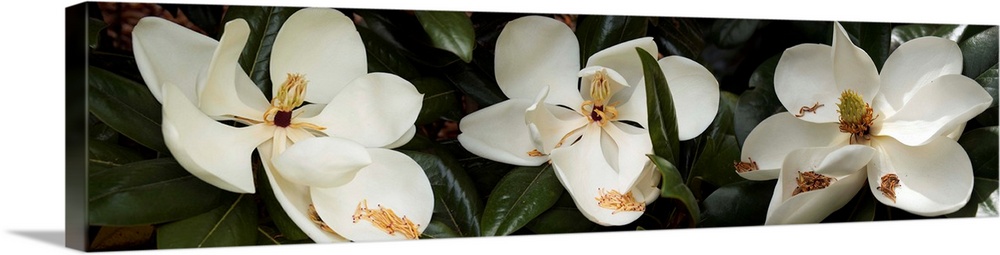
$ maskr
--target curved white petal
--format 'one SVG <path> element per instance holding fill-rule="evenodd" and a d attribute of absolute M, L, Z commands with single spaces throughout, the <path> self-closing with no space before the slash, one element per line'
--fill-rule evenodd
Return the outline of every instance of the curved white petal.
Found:
<path fill-rule="evenodd" d="M 136 63 L 145 83 L 156 99 L 162 103 L 161 86 L 165 83 L 175 84 L 190 101 L 197 102 L 198 98 L 198 92 L 195 86 L 199 83 L 199 75 L 206 71 L 216 49 L 218 42 L 207 36 L 203 35 L 164 19 L 157 17 L 146 17 L 139 20 L 133 29 L 132 36 L 132 45 Z"/>
<path fill-rule="evenodd" d="M 818 107 L 812 112 L 804 112 L 800 119 L 811 122 L 822 123 L 839 122 L 836 104 L 840 95 L 843 91 L 838 88 L 833 70 L 832 48 L 826 45 L 814 44 L 801 44 L 796 46 L 786 49 L 780 58 L 774 73 L 774 90 L 780 102 L 791 114 L 798 114 L 803 107 L 810 108 L 814 106 L 823 105 Z"/>
<path fill-rule="evenodd" d="M 359 207 L 366 202 L 368 209 L 377 210 L 381 207 L 392 211 L 399 217 L 404 217 L 416 224 L 419 232 L 423 232 L 431 220 L 434 206 L 434 198 L 430 183 L 422 168 L 414 161 L 404 154 L 386 149 L 369 149 L 373 163 L 359 171 L 354 180 L 342 186 L 329 188 L 311 188 L 313 202 L 320 218 L 336 232 L 353 241 L 362 241 L 404 239 L 403 235 L 399 233 L 391 235 L 376 227 L 367 218 L 354 222 L 353 218 Z"/>
<path fill-rule="evenodd" d="M 635 185 L 645 167 L 649 164 L 650 160 L 646 155 L 653 153 L 653 146 L 647 131 L 625 124 L 614 122 L 610 122 L 603 127 L 603 131 L 611 138 L 612 146 L 607 146 L 604 140 L 601 144 L 607 155 L 607 150 L 610 148 L 615 150 L 612 155 L 617 157 L 613 160 L 608 160 L 612 167 L 618 172 L 620 181 L 630 187 Z"/>
<path fill-rule="evenodd" d="M 291 182 L 312 187 L 333 187 L 345 184 L 353 179 L 359 170 L 371 164 L 372 160 L 365 147 L 348 139 L 333 137 L 317 137 L 319 138 L 306 139 L 288 147 L 283 153 L 273 158 L 273 165 L 278 173 Z"/>
<path fill-rule="evenodd" d="M 774 179 L 778 177 L 779 170 L 787 154 L 796 149 L 807 147 L 824 147 L 847 144 L 850 135 L 839 131 L 839 123 L 814 123 L 799 120 L 786 111 L 767 118 L 755 127 L 744 142 L 740 160 L 746 162 L 755 161 L 759 169 L 738 174 L 743 177 L 750 180 L 763 180 Z"/>
<path fill-rule="evenodd" d="M 252 109 L 257 112 L 263 113 L 271 106 L 261 89 L 244 73 L 240 70 L 237 71 L 236 82 L 236 92 L 239 98 L 239 100 Z M 262 113 L 261 116 L 249 116 L 255 118 L 263 118 Z"/>
<path fill-rule="evenodd" d="M 544 154 L 547 154 L 557 147 L 569 145 L 574 138 L 568 135 L 588 123 L 588 119 L 577 112 L 557 106 L 544 103 L 546 100 L 548 89 L 541 92 L 535 102 L 527 108 L 524 119 L 526 125 L 535 148 Z"/>
<path fill-rule="evenodd" d="M 642 64 L 636 48 L 641 48 L 656 57 L 658 51 L 652 37 L 643 37 L 620 43 L 597 52 L 589 56 L 585 67 L 598 66 L 602 66 L 609 69 L 613 69 L 625 79 L 627 84 L 638 84 L 639 80 L 643 78 L 643 73 Z"/>
<path fill-rule="evenodd" d="M 271 137 L 273 126 L 261 125 L 254 125 L 242 128 L 231 127 L 217 122 L 205 115 L 188 100 L 179 89 L 167 82 L 163 88 L 163 113 L 162 130 L 165 142 L 172 155 L 185 169 L 202 180 L 219 188 L 238 193 L 255 193 L 251 163 L 251 155 L 254 148 Z"/>
<path fill-rule="evenodd" d="M 263 118 L 263 111 L 249 107 L 240 98 L 240 93 L 236 92 L 249 89 L 244 86 L 238 86 L 237 80 L 244 82 L 249 79 L 240 67 L 238 61 L 249 36 L 250 30 L 248 23 L 242 19 L 237 19 L 226 23 L 225 31 L 214 54 L 212 62 L 209 67 L 207 79 L 199 98 L 199 108 L 208 115 L 216 119 L 224 119 L 231 116 L 240 116 L 244 118 Z M 245 79 L 236 77 L 246 77 Z"/>
<path fill-rule="evenodd" d="M 874 128 L 872 133 L 876 135 L 890 136 L 902 143 L 911 146 L 917 146 L 925 144 L 935 137 L 949 134 L 957 127 L 986 110 L 992 102 L 992 97 L 975 81 L 959 74 L 952 74 L 939 77 L 935 79 L 911 96 L 909 101 L 897 112 L 883 121 L 881 127 Z"/>
<path fill-rule="evenodd" d="M 292 128 L 286 128 L 285 130 L 287 139 L 291 141 L 293 143 L 297 143 L 301 141 L 303 141 L 310 138 L 316 137 L 315 135 L 304 129 Z"/>
<path fill-rule="evenodd" d="M 458 140 L 464 148 L 476 155 L 488 159 L 509 164 L 524 166 L 537 166 L 547 161 L 548 157 L 532 157 L 527 154 L 536 148 L 530 136 L 528 127 L 524 123 L 526 109 L 531 106 L 532 102 L 524 99 L 510 99 L 473 112 L 459 121 L 459 128 L 462 133 L 458 136 Z"/>
<path fill-rule="evenodd" d="M 323 231 L 318 224 L 314 223 L 310 218 L 309 213 L 309 206 L 313 203 L 308 186 L 295 184 L 287 180 L 280 175 L 273 172 L 275 167 L 271 165 L 272 157 L 272 142 L 266 142 L 257 147 L 269 183 L 274 193 L 274 196 L 290 219 L 311 239 L 317 243 L 347 242 L 348 240 L 337 234 Z"/>
<path fill-rule="evenodd" d="M 645 204 L 649 204 L 655 201 L 660 195 L 659 185 L 662 177 L 658 170 L 656 169 L 654 164 L 650 161 L 648 162 L 638 180 L 635 187 L 645 198 Z"/>
<path fill-rule="evenodd" d="M 617 106 L 618 114 L 618 121 L 632 121 L 638 124 L 644 128 L 649 128 L 648 121 L 647 95 L 645 86 L 644 79 L 640 79 L 639 83 L 635 87 L 635 89 L 631 90 L 632 94 L 628 98 L 630 99 Z M 677 125 L 681 125 L 679 120 Z"/>
<path fill-rule="evenodd" d="M 689 140 L 701 134 L 714 120 L 718 110 L 720 94 L 718 80 L 704 67 L 695 61 L 679 56 L 671 56 L 658 60 L 660 67 L 668 83 L 675 109 L 678 128 L 678 139 L 682 141 Z M 645 101 L 645 97 L 636 99 Z"/>
<path fill-rule="evenodd" d="M 880 78 L 876 67 L 873 61 L 864 50 L 854 45 L 849 38 L 846 32 L 838 22 L 834 22 L 834 31 L 832 47 L 833 72 L 837 87 L 839 91 L 852 90 L 859 94 L 863 97 L 865 102 L 871 102 L 880 89 Z M 836 108 L 836 105 L 828 105 L 832 108 Z"/>
<path fill-rule="evenodd" d="M 415 135 L 416 133 L 416 126 L 411 126 L 409 130 L 406 131 L 399 139 L 392 143 L 383 147 L 383 148 L 392 149 L 397 148 L 406 144 L 410 142 Z"/>
<path fill-rule="evenodd" d="M 867 177 L 863 169 L 875 153 L 874 149 L 863 145 L 849 145 L 845 146 L 805 148 L 793 151 L 785 158 L 778 181 L 769 206 L 765 225 L 782 224 L 818 223 L 835 211 L 847 204 L 862 187 Z M 792 194 L 797 187 L 798 173 L 812 171 L 836 179 L 827 187 L 822 189 L 803 192 L 793 196 Z"/>
<path fill-rule="evenodd" d="M 884 95 L 892 110 L 899 110 L 924 86 L 941 76 L 951 74 L 960 74 L 963 66 L 963 57 L 960 49 L 954 41 L 938 37 L 923 37 L 908 41 L 896 49 L 888 58 L 883 66 L 880 76 L 881 82 L 880 94 Z"/>
<path fill-rule="evenodd" d="M 580 105 L 582 101 L 577 95 L 577 73 L 579 69 L 579 46 L 575 35 L 566 24 L 551 18 L 538 16 L 526 16 L 507 23 L 497 39 L 496 46 L 495 68 L 497 83 L 506 96 L 512 99 L 520 99 L 531 100 L 545 87 L 552 87 L 553 96 L 549 102 L 555 104 L 562 104 L 572 107 Z"/>
<path fill-rule="evenodd" d="M 398 140 L 413 126 L 422 105 L 423 95 L 419 93 L 411 83 L 395 75 L 386 73 L 371 73 L 354 80 L 337 95 L 324 109 L 321 113 L 314 117 L 293 119 L 292 123 L 311 123 L 327 128 L 321 131 L 331 136 L 339 136 L 353 140 L 369 148 L 384 147 Z"/>
<path fill-rule="evenodd" d="M 273 86 L 272 97 L 276 95 L 288 73 L 304 74 L 309 83 L 305 97 L 306 101 L 316 103 L 328 103 L 354 79 L 367 73 L 367 58 L 365 48 L 352 20 L 337 10 L 326 8 L 308 8 L 297 11 L 286 20 L 276 36 L 273 46 L 270 61 L 270 74 Z"/>
<path fill-rule="evenodd" d="M 550 156 L 553 167 L 561 181 L 570 193 L 582 214 L 595 223 L 607 226 L 616 225 L 624 225 L 632 222 L 642 215 L 643 211 L 622 211 L 616 212 L 612 209 L 600 207 L 596 199 L 601 196 L 601 192 L 617 191 L 623 194 L 633 191 L 633 187 L 624 185 L 619 181 L 619 177 L 607 162 L 601 149 L 600 127 L 596 125 L 588 125 L 581 139 L 574 144 L 553 150 Z M 635 200 L 644 202 L 646 200 L 642 192 L 635 190 L 633 194 Z"/>
<path fill-rule="evenodd" d="M 951 213 L 966 205 L 971 196 L 974 180 L 971 162 L 964 149 L 955 141 L 946 137 L 936 137 L 925 145 L 913 147 L 905 145 L 887 137 L 873 138 L 872 145 L 879 151 L 868 165 L 868 177 L 871 190 L 877 199 L 884 204 L 902 209 L 921 216 L 936 216 Z M 895 190 L 895 202 L 888 198 L 879 190 L 881 177 L 889 173 L 898 175 L 899 185 Z"/>

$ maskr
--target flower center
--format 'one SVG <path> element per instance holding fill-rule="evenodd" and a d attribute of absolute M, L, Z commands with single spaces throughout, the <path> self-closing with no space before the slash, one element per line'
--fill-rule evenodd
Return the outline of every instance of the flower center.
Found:
<path fill-rule="evenodd" d="M 800 170 L 796 179 L 797 186 L 792 192 L 792 196 L 805 192 L 822 189 L 828 187 L 832 182 L 836 181 L 836 179 L 819 174 L 814 171 L 801 172 Z"/>
<path fill-rule="evenodd" d="M 597 105 L 602 105 L 609 98 L 611 93 L 611 89 L 608 78 L 607 71 L 602 69 L 594 74 L 594 77 L 591 83 L 590 91 L 590 95 L 593 100 L 597 102 Z"/>
<path fill-rule="evenodd" d="M 582 113 L 592 122 L 596 122 L 603 126 L 606 123 L 617 119 L 618 113 L 615 107 L 618 103 L 607 104 L 611 96 L 611 85 L 606 70 L 600 70 L 594 74 L 589 91 L 592 100 L 584 101 L 581 108 Z"/>
<path fill-rule="evenodd" d="M 886 174 L 880 178 L 880 187 L 877 188 L 883 195 L 890 199 L 895 203 L 896 201 L 896 195 L 894 189 L 900 186 L 898 176 L 895 174 Z"/>
<path fill-rule="evenodd" d="M 307 128 L 319 131 L 326 128 L 310 123 L 292 123 L 293 116 L 292 111 L 303 104 L 306 87 L 308 82 L 304 79 L 304 75 L 300 74 L 293 74 L 289 73 L 277 94 L 272 100 L 269 109 L 264 113 L 263 118 L 266 123 L 280 127 Z"/>
<path fill-rule="evenodd" d="M 734 161 L 734 167 L 738 173 L 744 173 L 759 170 L 759 168 L 757 164 L 752 158 L 748 158 L 749 162 L 739 161 Z"/>
<path fill-rule="evenodd" d="M 367 204 L 367 200 L 362 200 L 358 205 L 355 212 L 352 217 L 352 222 L 357 224 L 359 220 L 367 220 L 374 226 L 390 235 L 398 233 L 402 234 L 406 239 L 418 239 L 420 234 L 418 228 L 420 224 L 415 224 L 405 216 L 399 217 L 390 209 L 386 208 L 379 204 L 377 209 L 370 209 Z"/>
<path fill-rule="evenodd" d="M 616 190 L 612 190 L 606 193 L 603 189 L 598 189 L 600 195 L 594 199 L 598 200 L 598 205 L 603 208 L 613 210 L 612 214 L 624 211 L 645 211 L 645 204 L 641 202 L 636 201 L 631 191 L 627 192 L 625 195 Z"/>
<path fill-rule="evenodd" d="M 873 116 L 873 110 L 868 103 L 866 103 L 861 95 L 851 90 L 844 91 L 839 99 L 841 103 L 837 103 L 840 123 L 839 128 L 841 132 L 847 133 L 851 134 L 851 144 L 861 143 L 870 139 L 870 129 L 877 116 Z"/>

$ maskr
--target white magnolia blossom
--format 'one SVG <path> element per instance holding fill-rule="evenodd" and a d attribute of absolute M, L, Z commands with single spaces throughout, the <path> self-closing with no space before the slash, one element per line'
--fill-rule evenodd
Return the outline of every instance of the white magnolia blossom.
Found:
<path fill-rule="evenodd" d="M 582 213 L 593 222 L 603 225 L 625 225 L 642 215 L 645 205 L 658 198 L 658 174 L 646 155 L 652 153 L 652 145 L 648 132 L 645 84 L 641 62 L 636 47 L 656 55 L 657 49 L 651 37 L 640 38 L 609 47 L 589 57 L 586 66 L 581 70 L 579 63 L 579 46 L 576 36 L 565 24 L 550 18 L 531 16 L 510 21 L 498 37 L 496 49 L 496 79 L 501 90 L 510 99 L 474 112 L 461 120 L 459 142 L 470 151 L 485 158 L 510 164 L 534 167 L 550 160 L 558 178 L 569 193 Z M 675 104 L 680 140 L 688 140 L 703 132 L 713 120 L 718 109 L 719 88 L 714 76 L 698 63 L 682 57 L 674 56 L 660 59 L 658 63 L 666 78 Z"/>
<path fill-rule="evenodd" d="M 270 75 L 274 85 L 270 103 L 237 63 L 251 32 L 248 23 L 241 19 L 229 21 L 219 42 L 165 20 L 153 17 L 141 19 L 133 33 L 136 60 L 146 84 L 163 106 L 162 130 L 166 144 L 177 161 L 195 176 L 220 188 L 239 193 L 253 193 L 255 189 L 250 153 L 257 150 L 276 198 L 290 218 L 315 242 L 324 242 L 415 238 L 428 226 L 433 208 L 433 196 L 428 179 L 419 165 L 406 155 L 389 149 L 410 141 L 415 131 L 413 124 L 421 106 L 422 96 L 409 82 L 391 74 L 367 72 L 365 49 L 351 19 L 336 10 L 311 8 L 298 11 L 289 17 L 276 36 L 270 55 Z M 217 120 L 232 120 L 244 124 L 241 128 L 223 124 Z"/>
<path fill-rule="evenodd" d="M 800 160 L 784 158 L 793 150 L 805 147 L 838 147 L 850 144 L 866 145 L 876 150 L 865 168 L 870 189 L 880 202 L 921 216 L 936 216 L 956 211 L 968 202 L 973 184 L 972 166 L 968 155 L 956 141 L 967 121 L 985 110 L 993 98 L 975 81 L 960 74 L 963 64 L 961 51 L 954 41 L 935 37 L 922 37 L 904 43 L 890 55 L 879 73 L 870 57 L 852 43 L 841 25 L 835 22 L 832 46 L 817 44 L 803 44 L 787 49 L 781 57 L 775 71 L 774 85 L 777 96 L 788 112 L 778 113 L 762 121 L 747 137 L 737 169 L 740 175 L 751 180 L 775 179 L 803 169 L 780 169 L 783 162 Z M 796 206 L 821 208 L 802 208 L 796 209 L 828 214 L 841 207 L 828 203 L 809 203 Z M 852 196 L 853 192 L 820 192 L 811 199 L 830 199 L 819 196 Z M 787 185 L 796 181 L 785 178 L 779 185 Z M 841 181 L 837 175 L 825 175 Z M 775 194 L 775 198 L 782 197 L 789 194 Z M 789 222 L 776 218 L 774 222 Z"/>

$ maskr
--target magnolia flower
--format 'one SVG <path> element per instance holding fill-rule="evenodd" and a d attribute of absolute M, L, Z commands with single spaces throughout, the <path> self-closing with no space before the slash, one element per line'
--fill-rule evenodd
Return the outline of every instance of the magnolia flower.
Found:
<path fill-rule="evenodd" d="M 150 90 L 163 105 L 162 127 L 166 144 L 177 161 L 195 176 L 222 189 L 243 193 L 254 193 L 254 183 L 250 155 L 256 148 L 276 198 L 293 221 L 315 242 L 417 238 L 429 222 L 433 207 L 433 195 L 427 178 L 418 164 L 404 154 L 388 149 L 406 142 L 414 135 L 413 123 L 421 106 L 422 96 L 410 83 L 394 75 L 382 73 L 367 74 L 365 49 L 351 20 L 334 9 L 302 9 L 288 18 L 275 38 L 270 59 L 270 74 L 275 88 L 269 103 L 237 63 L 251 30 L 245 20 L 229 21 L 219 42 L 159 18 L 143 18 L 134 30 L 134 47 L 139 68 Z M 216 120 L 230 120 L 242 123 L 243 127 L 225 125 Z"/>
<path fill-rule="evenodd" d="M 510 21 L 498 37 L 496 52 L 496 78 L 501 89 L 510 99 L 472 113 L 461 121 L 459 141 L 470 151 L 485 158 L 510 164 L 530 166 L 551 161 L 558 178 L 587 218 L 601 225 L 625 225 L 637 219 L 648 205 L 658 197 L 657 183 L 659 176 L 645 155 L 653 152 L 648 132 L 646 100 L 642 66 L 636 47 L 655 54 L 657 49 L 651 38 L 641 38 L 621 43 L 591 55 L 582 71 L 579 66 L 579 45 L 576 37 L 566 25 L 550 18 L 531 16 Z M 666 57 L 658 62 L 668 81 L 676 107 L 680 140 L 689 140 L 704 131 L 714 118 L 717 111 L 719 95 L 718 83 L 708 71 L 697 63 L 682 57 Z"/>
<path fill-rule="evenodd" d="M 737 162 L 737 172 L 745 178 L 753 180 L 774 179 L 785 172 L 802 170 L 778 170 L 786 156 L 795 148 L 838 146 L 854 144 L 871 146 L 875 151 L 866 168 L 869 187 L 881 203 L 924 216 L 934 216 L 953 212 L 965 205 L 970 197 L 973 181 L 972 168 L 968 156 L 955 140 L 968 120 L 985 110 L 992 100 L 985 90 L 974 81 L 961 75 L 963 54 L 955 43 L 943 38 L 925 37 L 912 40 L 900 46 L 888 57 L 880 74 L 873 62 L 863 50 L 853 45 L 841 25 L 834 23 L 833 45 L 803 44 L 787 49 L 779 60 L 775 73 L 775 92 L 787 111 L 764 119 L 747 137 L 742 152 L 742 162 Z M 840 207 L 812 204 L 830 212 Z M 849 196 L 830 192 L 824 196 Z M 837 176 L 825 175 L 840 181 Z"/>

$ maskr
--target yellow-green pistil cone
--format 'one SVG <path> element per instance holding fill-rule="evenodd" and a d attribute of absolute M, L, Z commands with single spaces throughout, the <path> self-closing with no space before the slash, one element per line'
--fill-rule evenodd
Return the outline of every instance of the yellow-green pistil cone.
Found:
<path fill-rule="evenodd" d="M 860 142 L 869 138 L 869 130 L 873 123 L 873 111 L 869 104 L 865 102 L 862 96 L 852 90 L 845 90 L 839 99 L 840 103 L 837 104 L 838 108 L 840 127 L 841 132 L 852 134 L 851 141 L 852 144 Z"/>

